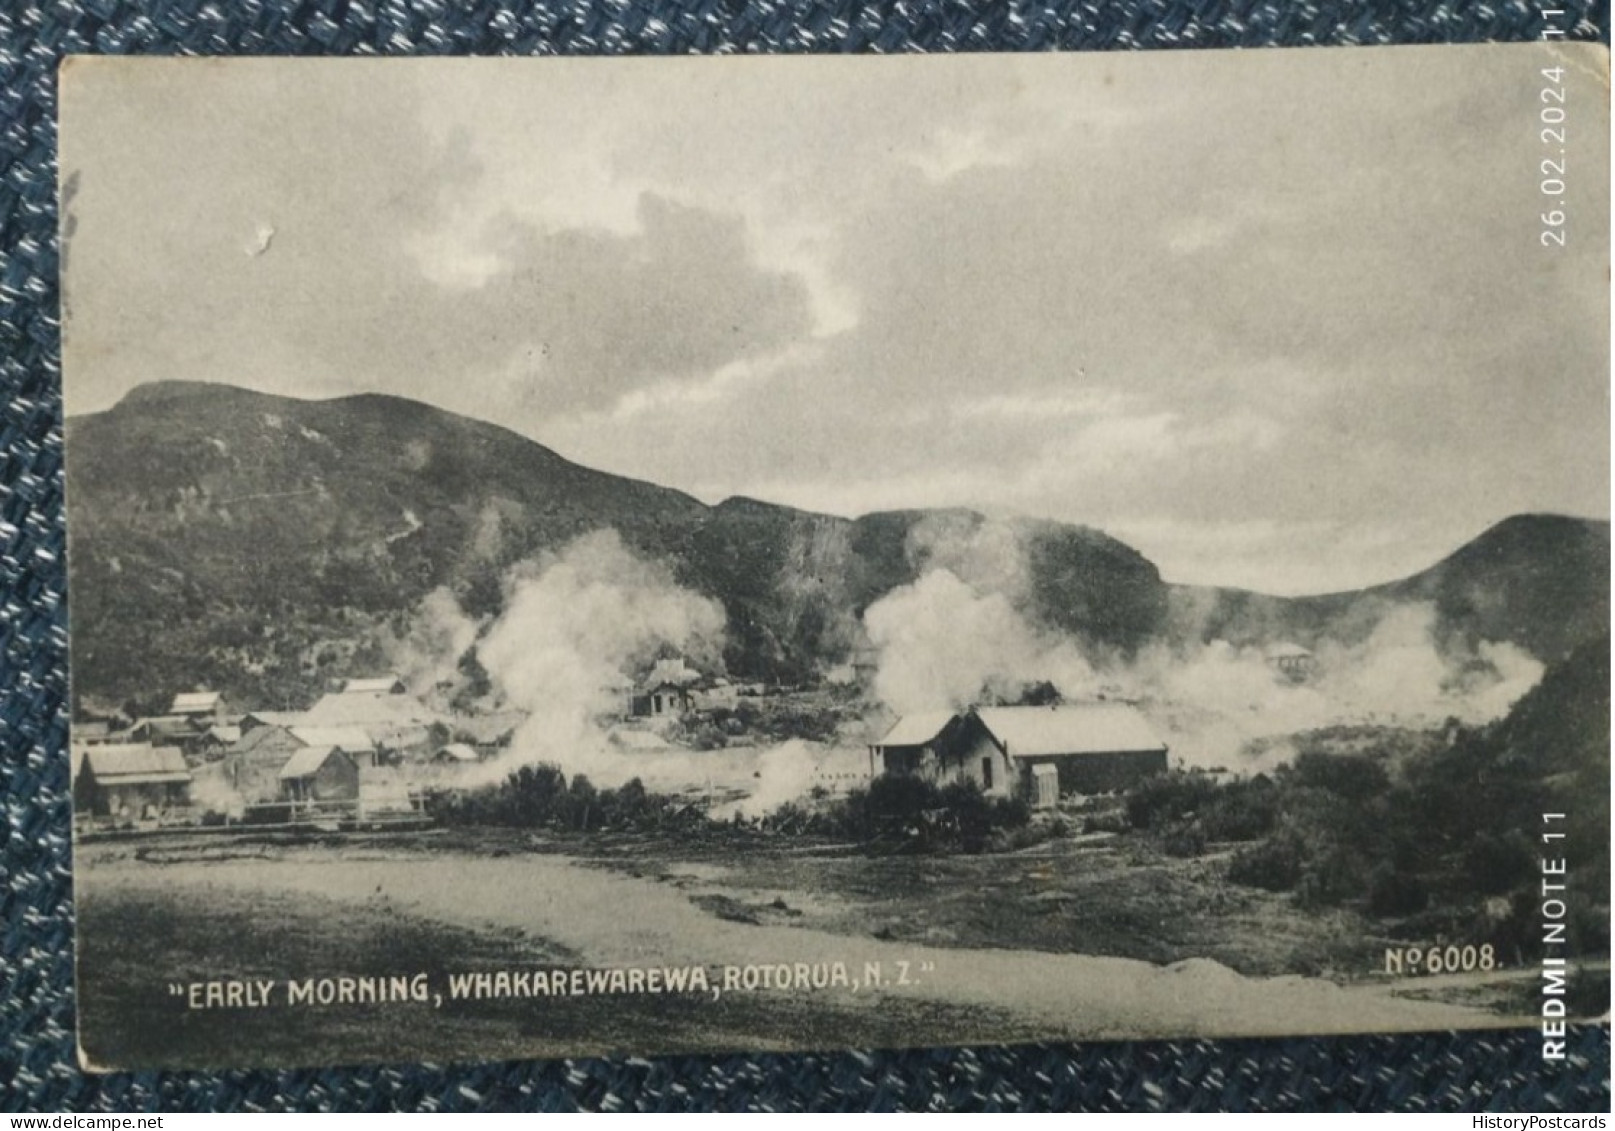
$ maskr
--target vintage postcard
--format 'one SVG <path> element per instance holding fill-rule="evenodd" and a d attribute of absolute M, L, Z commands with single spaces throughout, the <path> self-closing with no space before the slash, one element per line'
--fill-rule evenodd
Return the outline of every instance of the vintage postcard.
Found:
<path fill-rule="evenodd" d="M 1609 1007 L 1609 54 L 1599 45 L 1534 45 L 954 57 L 417 60 L 71 59 L 60 77 L 79 1044 L 90 1068 L 268 1065 L 1531 1026 L 1549 1063 Z"/>

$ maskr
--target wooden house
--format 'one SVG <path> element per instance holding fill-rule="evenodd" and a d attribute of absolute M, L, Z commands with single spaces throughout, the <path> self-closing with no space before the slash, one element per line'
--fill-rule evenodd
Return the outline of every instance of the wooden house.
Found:
<path fill-rule="evenodd" d="M 281 799 L 295 802 L 354 802 L 359 798 L 359 768 L 354 759 L 337 747 L 310 747 L 297 750 L 278 771 Z"/>
<path fill-rule="evenodd" d="M 953 774 L 944 770 L 944 761 L 956 742 L 963 719 L 954 712 L 943 711 L 905 715 L 876 743 L 870 746 L 870 773 L 918 777 L 939 784 Z"/>
<path fill-rule="evenodd" d="M 73 795 L 78 812 L 98 816 L 131 819 L 161 818 L 185 810 L 189 806 L 192 775 L 181 751 L 174 747 L 160 747 L 147 744 L 103 744 L 81 747 L 74 760 Z"/>
<path fill-rule="evenodd" d="M 961 715 L 941 712 L 904 717 L 871 751 L 872 771 L 913 776 L 938 784 L 967 780 L 991 796 L 1022 796 L 1038 807 L 1052 807 L 1062 795 L 1114 792 L 1167 769 L 1167 748 L 1135 707 L 1122 704 L 1100 703 L 1055 706 L 975 708 Z"/>
<path fill-rule="evenodd" d="M 351 679 L 343 680 L 339 686 L 339 694 L 391 695 L 404 695 L 407 691 L 407 687 L 401 678 L 393 674 L 380 677 Z"/>
<path fill-rule="evenodd" d="M 199 730 L 216 723 L 221 725 L 227 721 L 226 704 L 221 693 L 208 691 L 176 694 L 167 714 L 196 720 Z"/>

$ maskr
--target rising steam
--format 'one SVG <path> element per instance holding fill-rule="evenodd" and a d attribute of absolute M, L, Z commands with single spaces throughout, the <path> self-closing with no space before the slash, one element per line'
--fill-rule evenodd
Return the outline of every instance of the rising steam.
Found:
<path fill-rule="evenodd" d="M 1318 643 L 1313 672 L 1302 682 L 1289 682 L 1273 667 L 1260 647 L 1237 648 L 1221 640 L 1185 648 L 1155 646 L 1126 663 L 1086 658 L 1070 638 L 1040 629 L 1018 609 L 1011 596 L 1024 586 L 1025 567 L 1014 562 L 1019 545 L 1005 528 L 991 524 L 950 530 L 933 526 L 916 542 L 925 561 L 946 562 L 873 604 L 864 615 L 865 630 L 879 657 L 872 691 L 895 713 L 961 709 L 972 703 L 1013 699 L 1030 684 L 1051 681 L 1068 702 L 1102 695 L 1136 702 L 1171 745 L 1175 757 L 1191 765 L 1239 765 L 1239 752 L 1253 741 L 1349 721 L 1426 726 L 1453 716 L 1472 724 L 1498 718 L 1541 677 L 1543 666 L 1511 643 L 1482 642 L 1472 651 L 1457 643 L 1444 650 L 1437 644 L 1435 608 L 1429 604 L 1388 605 L 1376 611 L 1375 627 L 1360 644 Z"/>
<path fill-rule="evenodd" d="M 981 593 L 946 569 L 935 569 L 911 585 L 898 588 L 865 611 L 865 630 L 880 656 L 873 689 L 882 702 L 899 714 L 960 708 L 992 697 L 1015 698 L 1024 683 L 1049 679 L 1069 697 L 1090 689 L 1095 682 L 1093 670 L 1071 641 L 1044 636 L 1031 628 L 1002 593 Z"/>
<path fill-rule="evenodd" d="M 625 687 L 659 661 L 677 653 L 712 671 L 721 656 L 725 619 L 718 603 L 678 586 L 664 567 L 636 558 L 613 530 L 585 534 L 557 554 L 517 568 L 508 580 L 505 610 L 478 646 L 478 653 L 499 697 L 529 716 L 513 737 L 509 755 L 486 768 L 489 777 L 499 777 L 519 763 L 547 762 L 609 780 L 618 774 L 598 720 L 623 709 Z"/>

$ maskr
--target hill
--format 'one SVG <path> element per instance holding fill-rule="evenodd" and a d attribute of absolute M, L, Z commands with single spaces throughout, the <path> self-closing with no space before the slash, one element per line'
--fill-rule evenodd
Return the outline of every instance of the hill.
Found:
<path fill-rule="evenodd" d="M 118 705 L 202 684 L 255 704 L 296 705 L 311 700 L 326 678 L 384 665 L 386 638 L 403 634 L 409 614 L 429 592 L 445 586 L 473 617 L 499 611 L 508 567 L 601 528 L 613 528 L 636 553 L 668 563 L 679 583 L 720 601 L 728 615 L 729 671 L 741 677 L 794 681 L 847 657 L 859 639 L 858 617 L 871 601 L 916 577 L 928 559 L 914 549 L 916 528 L 941 520 L 954 537 L 967 538 L 987 521 L 969 512 L 898 512 L 848 520 L 737 497 L 712 507 L 677 491 L 581 467 L 514 432 L 397 397 L 371 395 L 309 402 L 210 384 L 170 382 L 139 387 L 111 410 L 68 421 L 74 699 Z M 1030 565 L 1023 603 L 1031 617 L 1075 634 L 1095 647 L 1127 651 L 1154 637 L 1164 625 L 1168 593 L 1152 563 L 1098 530 L 1032 522 L 1019 533 Z"/>
<path fill-rule="evenodd" d="M 1608 523 L 1546 514 L 1517 515 L 1501 521 L 1430 568 L 1401 580 L 1350 592 L 1284 599 L 1240 590 L 1172 586 L 1172 621 L 1181 635 L 1241 644 L 1288 640 L 1311 647 L 1324 638 L 1350 643 L 1366 638 L 1388 607 L 1416 601 L 1434 604 L 1437 632 L 1441 644 L 1505 641 L 1522 646 L 1545 662 L 1563 658 L 1580 644 L 1606 631 L 1610 622 L 1610 531 Z"/>

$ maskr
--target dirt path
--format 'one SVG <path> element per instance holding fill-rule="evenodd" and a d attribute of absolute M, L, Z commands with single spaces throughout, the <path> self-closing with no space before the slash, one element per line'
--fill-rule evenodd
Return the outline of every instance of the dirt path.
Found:
<path fill-rule="evenodd" d="M 686 964 L 844 963 L 855 979 L 869 961 L 881 963 L 886 982 L 877 993 L 819 990 L 874 1005 L 883 992 L 949 1004 L 1011 1010 L 1051 1037 L 1095 1038 L 1426 1030 L 1497 1025 L 1499 1018 L 1478 1010 L 1399 998 L 1383 985 L 1340 987 L 1326 981 L 1296 977 L 1251 980 L 1208 960 L 1191 960 L 1164 967 L 1127 959 L 1003 950 L 937 948 L 838 935 L 798 927 L 737 923 L 716 918 L 691 904 L 685 893 L 672 885 L 584 866 L 556 856 L 365 855 L 308 852 L 277 860 L 188 861 L 172 863 L 102 862 L 82 871 L 79 881 L 93 897 L 94 886 L 193 891 L 204 901 L 209 887 L 300 892 L 475 929 L 517 929 L 561 944 L 595 967 Z M 915 984 L 891 985 L 904 961 Z"/>

